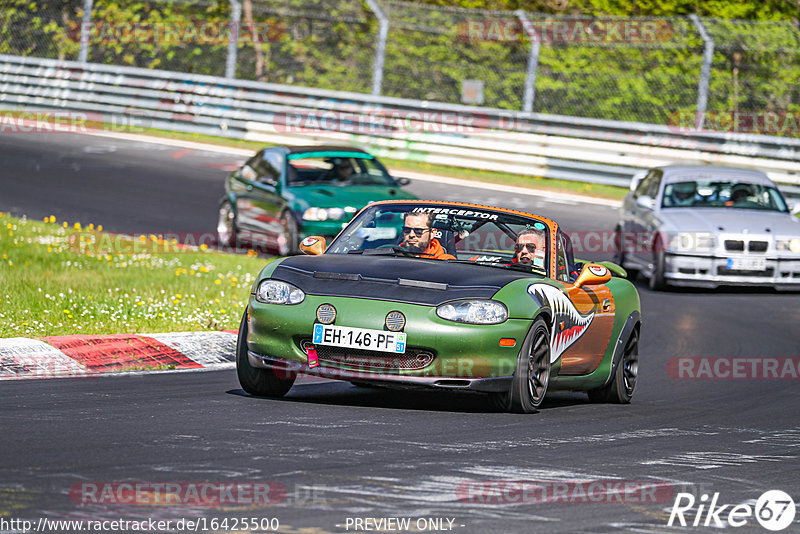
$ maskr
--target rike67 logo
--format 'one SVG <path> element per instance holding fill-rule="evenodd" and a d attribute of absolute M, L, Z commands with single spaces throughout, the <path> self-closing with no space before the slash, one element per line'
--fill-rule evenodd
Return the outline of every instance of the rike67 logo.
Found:
<path fill-rule="evenodd" d="M 746 502 L 735 505 L 727 504 L 719 505 L 719 493 L 715 492 L 709 502 L 709 496 L 705 494 L 701 495 L 698 504 L 694 495 L 687 493 L 678 493 L 672 507 L 667 526 L 687 526 L 687 521 L 694 527 L 706 527 L 725 528 L 726 526 L 739 527 L 747 525 L 753 517 L 763 528 L 772 531 L 781 531 L 788 527 L 794 520 L 796 511 L 793 499 L 786 493 L 780 490 L 770 490 L 763 493 L 753 505 Z"/>

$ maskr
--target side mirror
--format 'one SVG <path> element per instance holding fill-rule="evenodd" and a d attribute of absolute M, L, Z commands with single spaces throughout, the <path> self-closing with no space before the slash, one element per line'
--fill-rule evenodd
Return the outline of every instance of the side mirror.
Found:
<path fill-rule="evenodd" d="M 611 277 L 611 271 L 606 267 L 597 263 L 590 263 L 585 264 L 578 278 L 574 284 L 575 287 L 598 285 L 604 284 L 609 281 Z"/>
<path fill-rule="evenodd" d="M 398 185 L 403 186 L 409 185 L 412 181 L 410 179 L 403 177 L 399 177 L 401 178 L 395 178 L 395 181 Z"/>
<path fill-rule="evenodd" d="M 796 215 L 800 214 L 800 199 L 797 200 L 789 203 L 789 209 L 791 213 L 791 214 Z"/>
<path fill-rule="evenodd" d="M 323 254 L 326 248 L 326 239 L 321 236 L 309 236 L 302 240 L 299 247 L 301 252 L 307 255 L 319 255 Z"/>
<path fill-rule="evenodd" d="M 654 199 L 650 197 L 644 196 L 639 196 L 636 200 L 636 204 L 641 208 L 649 210 L 653 210 L 655 203 Z"/>

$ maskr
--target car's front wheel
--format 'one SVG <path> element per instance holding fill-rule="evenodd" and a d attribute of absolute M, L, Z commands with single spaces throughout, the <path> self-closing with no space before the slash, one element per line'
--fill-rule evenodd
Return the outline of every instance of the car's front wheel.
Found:
<path fill-rule="evenodd" d="M 638 349 L 639 331 L 635 327 L 626 342 L 624 350 L 611 381 L 603 387 L 588 391 L 589 399 L 593 402 L 602 402 L 622 404 L 630 403 L 635 388 L 638 375 Z"/>
<path fill-rule="evenodd" d="M 491 393 L 492 404 L 501 410 L 519 413 L 535 413 L 544 400 L 549 382 L 550 370 L 550 337 L 547 325 L 544 319 L 540 317 L 534 323 L 525 340 L 519 354 L 516 368 L 509 391 L 502 393 Z"/>
<path fill-rule="evenodd" d="M 236 368 L 239 381 L 244 391 L 253 395 L 269 397 L 282 397 L 287 393 L 294 383 L 296 375 L 287 371 L 281 373 L 286 375 L 280 378 L 274 370 L 253 367 L 248 360 L 247 338 L 248 332 L 247 311 L 241 321 L 237 342 L 236 353 Z"/>
<path fill-rule="evenodd" d="M 653 259 L 653 266 L 649 281 L 649 288 L 654 291 L 661 291 L 667 289 L 664 273 L 665 271 L 665 256 L 663 243 L 660 238 L 655 241 L 653 248 L 654 252 Z"/>

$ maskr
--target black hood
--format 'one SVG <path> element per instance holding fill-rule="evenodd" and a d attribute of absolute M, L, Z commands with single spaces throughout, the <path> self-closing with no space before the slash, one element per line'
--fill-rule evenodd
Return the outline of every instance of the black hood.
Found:
<path fill-rule="evenodd" d="M 349 254 L 326 254 L 319 256 L 296 256 L 287 258 L 273 272 L 272 277 L 295 285 L 308 294 L 328 296 L 348 296 L 436 306 L 450 300 L 464 298 L 490 298 L 503 286 L 517 279 L 529 278 L 533 275 L 496 267 L 403 257 L 393 257 Z"/>

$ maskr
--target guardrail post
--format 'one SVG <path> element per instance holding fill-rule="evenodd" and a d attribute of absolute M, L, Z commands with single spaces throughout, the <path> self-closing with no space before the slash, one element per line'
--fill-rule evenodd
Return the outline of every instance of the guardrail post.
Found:
<path fill-rule="evenodd" d="M 535 95 L 535 85 L 538 68 L 541 44 L 541 40 L 535 29 L 528 18 L 524 10 L 518 10 L 514 12 L 520 21 L 523 30 L 530 40 L 530 46 L 526 72 L 526 77 L 523 101 L 523 112 L 532 112 Z"/>
<path fill-rule="evenodd" d="M 78 57 L 78 61 L 82 63 L 88 63 L 88 58 L 91 20 L 93 5 L 93 0 L 83 0 L 83 14 L 80 35 L 80 47 Z"/>
<path fill-rule="evenodd" d="M 229 0 L 231 8 L 231 19 L 229 23 L 229 36 L 225 70 L 225 78 L 236 78 L 236 72 L 238 48 L 238 39 L 240 34 L 241 24 L 241 17 L 242 13 L 241 4 L 238 0 Z M 258 46 L 258 43 L 254 43 L 254 46 Z"/>
<path fill-rule="evenodd" d="M 710 75 L 715 46 L 713 38 L 709 33 L 699 17 L 695 13 L 688 16 L 692 20 L 704 43 L 703 61 L 701 69 L 701 74 L 698 88 L 698 92 L 696 108 L 696 117 L 695 126 L 698 130 L 702 129 L 707 107 L 708 93 L 710 81 Z"/>
<path fill-rule="evenodd" d="M 388 36 L 389 20 L 376 0 L 365 0 L 368 6 L 378 20 L 379 26 L 373 71 L 371 94 L 376 95 L 381 95 L 382 89 L 382 80 L 384 67 L 386 43 Z"/>

